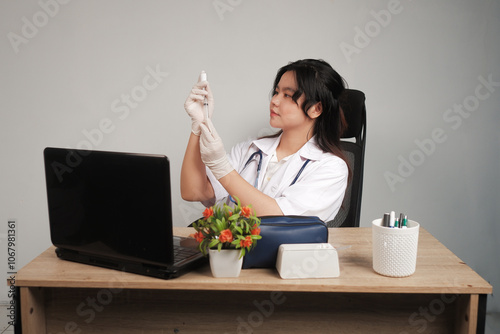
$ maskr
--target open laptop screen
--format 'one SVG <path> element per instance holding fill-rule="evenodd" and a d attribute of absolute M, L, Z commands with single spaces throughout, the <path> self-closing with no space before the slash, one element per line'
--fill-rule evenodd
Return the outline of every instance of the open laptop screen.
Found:
<path fill-rule="evenodd" d="M 169 160 L 166 156 L 50 148 L 45 148 L 44 153 L 51 238 L 53 244 L 57 247 L 100 256 L 161 264 L 168 264 L 173 262 L 173 244 Z"/>

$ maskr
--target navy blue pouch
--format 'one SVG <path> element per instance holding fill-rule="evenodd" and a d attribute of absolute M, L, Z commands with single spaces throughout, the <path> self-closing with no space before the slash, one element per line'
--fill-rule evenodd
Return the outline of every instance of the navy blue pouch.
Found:
<path fill-rule="evenodd" d="M 256 247 L 246 254 L 243 261 L 243 269 L 254 268 L 275 268 L 279 246 L 283 244 L 312 243 L 324 243 L 328 242 L 328 228 L 325 222 L 314 216 L 262 216 L 260 226 L 262 239 L 258 240 Z"/>

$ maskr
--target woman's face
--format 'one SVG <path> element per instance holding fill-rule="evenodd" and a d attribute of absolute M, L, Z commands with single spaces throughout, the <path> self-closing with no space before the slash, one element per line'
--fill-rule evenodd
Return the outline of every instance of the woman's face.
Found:
<path fill-rule="evenodd" d="M 273 96 L 270 102 L 270 125 L 275 128 L 279 128 L 285 131 L 302 128 L 310 128 L 310 121 L 313 121 L 304 112 L 301 107 L 300 107 L 305 99 L 303 95 L 295 102 L 292 98 L 297 89 L 297 85 L 294 72 L 288 71 L 283 74 L 273 94 Z"/>

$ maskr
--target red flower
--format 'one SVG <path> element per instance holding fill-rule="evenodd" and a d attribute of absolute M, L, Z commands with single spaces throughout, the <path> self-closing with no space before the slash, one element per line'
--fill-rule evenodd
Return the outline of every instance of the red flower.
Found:
<path fill-rule="evenodd" d="M 221 231 L 219 238 L 219 241 L 222 243 L 227 242 L 231 242 L 233 241 L 233 237 L 232 232 L 228 229 L 224 229 L 226 230 Z"/>
<path fill-rule="evenodd" d="M 250 247 L 252 245 L 252 241 L 251 236 L 247 236 L 245 239 L 241 240 L 240 241 L 240 246 L 243 247 Z"/>
<path fill-rule="evenodd" d="M 197 242 L 201 242 L 204 238 L 204 237 L 201 231 L 196 232 L 195 234 L 191 234 L 190 236 L 195 238 Z"/>
<path fill-rule="evenodd" d="M 251 231 L 251 234 L 254 235 L 260 235 L 260 233 L 261 229 L 255 226 L 254 227 Z"/>
<path fill-rule="evenodd" d="M 247 218 L 249 218 L 249 217 L 252 213 L 252 211 L 250 207 L 246 206 L 241 208 L 241 215 Z"/>
<path fill-rule="evenodd" d="M 205 219 L 207 219 L 212 216 L 214 212 L 213 213 L 213 209 L 212 207 L 208 207 L 204 210 L 203 215 Z"/>

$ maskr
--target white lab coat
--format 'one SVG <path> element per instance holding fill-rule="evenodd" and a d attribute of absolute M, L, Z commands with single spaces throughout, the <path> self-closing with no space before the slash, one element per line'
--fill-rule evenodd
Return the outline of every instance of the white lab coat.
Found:
<path fill-rule="evenodd" d="M 275 199 L 284 215 L 296 215 L 317 216 L 325 222 L 334 219 L 342 203 L 348 179 L 348 169 L 346 163 L 340 158 L 330 153 L 325 153 L 317 146 L 315 137 L 311 138 L 299 151 L 291 156 L 276 172 L 262 190 L 263 180 L 270 160 L 275 152 L 280 140 L 279 138 L 265 138 L 243 142 L 233 147 L 228 157 L 230 162 L 237 172 L 250 184 L 254 185 L 257 173 L 258 157 L 254 158 L 245 169 L 244 166 L 252 154 L 260 149 L 262 153 L 262 165 L 257 188 L 267 195 Z M 204 203 L 208 206 L 217 203 L 227 203 L 228 193 L 207 168 L 207 173 L 215 193 L 215 199 Z M 311 160 L 304 169 L 295 183 L 291 187 L 290 185 L 307 159 Z"/>

